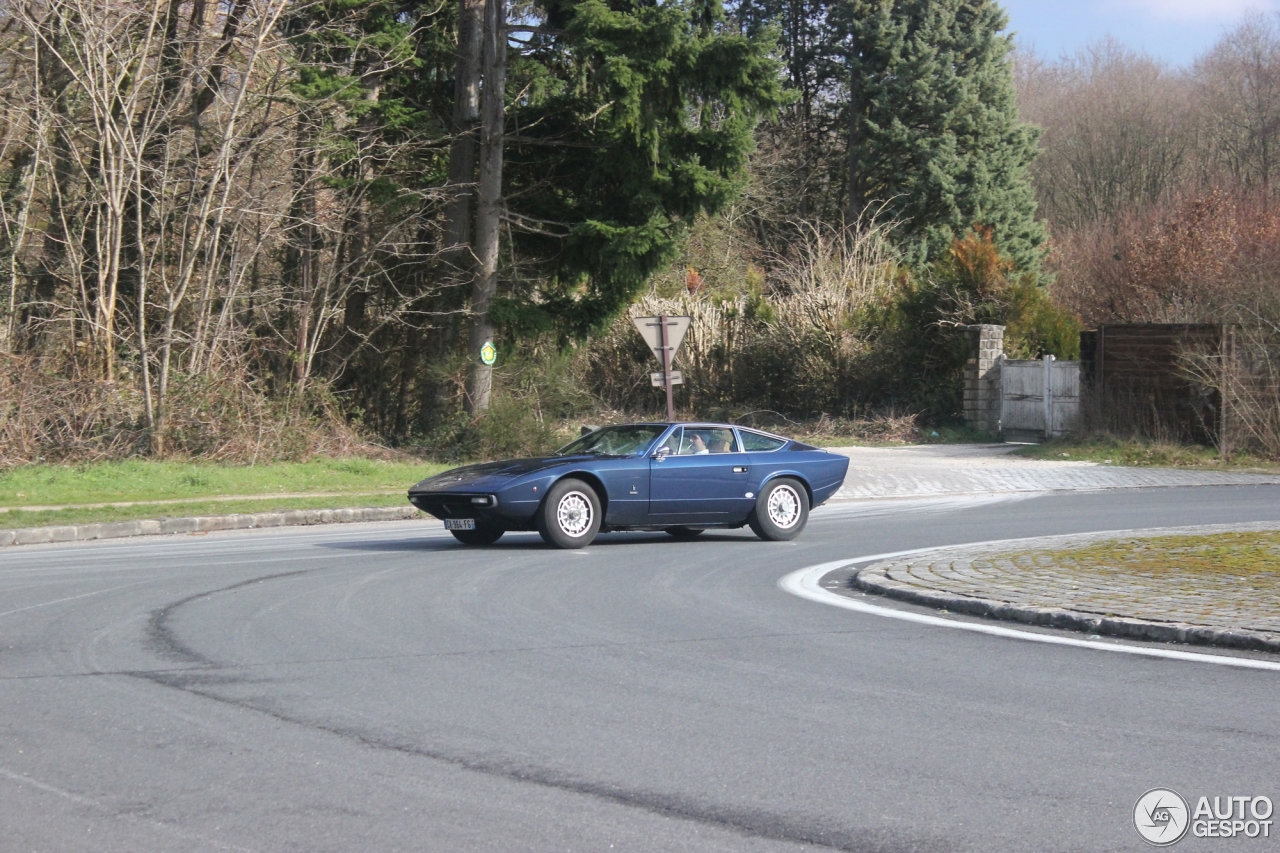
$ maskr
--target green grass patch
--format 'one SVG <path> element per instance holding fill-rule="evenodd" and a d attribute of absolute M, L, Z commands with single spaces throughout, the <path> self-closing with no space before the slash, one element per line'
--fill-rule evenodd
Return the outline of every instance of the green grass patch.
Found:
<path fill-rule="evenodd" d="M 1246 454 L 1236 454 L 1225 463 L 1216 449 L 1210 447 L 1133 439 L 1119 439 L 1108 437 L 1094 437 L 1080 440 L 1057 440 L 1019 448 L 1013 454 L 1034 459 L 1084 461 L 1127 466 L 1147 466 L 1272 473 L 1280 473 L 1280 463 Z"/>
<path fill-rule="evenodd" d="M 1270 587 L 1280 586 L 1280 531 L 1231 532 L 1208 535 L 1190 535 L 1124 539 L 1102 542 L 1082 547 L 1054 551 L 1036 552 L 1036 562 L 1041 565 L 1047 560 L 1059 567 L 1087 572 L 1120 572 L 1156 578 L 1175 575 L 1182 576 L 1189 574 L 1224 578 L 1228 580 L 1246 579 L 1266 581 Z"/>
<path fill-rule="evenodd" d="M 241 466 L 142 460 L 132 460 L 63 466 L 43 464 L 22 466 L 0 473 L 0 507 L 41 506 L 119 502 L 139 502 L 280 494 L 367 492 L 405 490 L 419 480 L 450 467 L 433 463 L 346 458 Z M 167 515 L 195 515 L 186 504 L 182 508 L 165 509 Z M 7 518 L 0 518 L 0 526 L 16 526 Z M 329 506 L 372 505 L 362 501 L 358 504 L 325 504 Z M 153 507 L 146 517 L 155 517 L 157 510 Z M 300 506 L 295 499 L 290 506 Z"/>
<path fill-rule="evenodd" d="M 403 493 L 388 495 L 375 495 L 348 497 L 269 499 L 242 501 L 213 501 L 172 505 L 136 504 L 132 506 L 42 511 L 11 510 L 0 514 L 0 527 L 4 529 L 166 518 L 257 513 L 281 510 L 312 509 L 364 508 L 407 505 L 407 499 Z"/>

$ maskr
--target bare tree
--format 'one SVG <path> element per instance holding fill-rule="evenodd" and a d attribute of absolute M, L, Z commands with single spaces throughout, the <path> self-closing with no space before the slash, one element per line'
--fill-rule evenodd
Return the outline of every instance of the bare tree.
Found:
<path fill-rule="evenodd" d="M 1109 39 L 1057 63 L 1046 63 L 1026 54 L 1018 57 L 1017 70 L 1020 106 L 1025 119 L 1042 126 L 1041 153 L 1033 167 L 1042 212 L 1060 229 L 1110 219 L 1122 211 L 1165 198 L 1175 189 L 1193 144 L 1193 124 L 1189 115 L 1189 85 L 1184 76 Z"/>
<path fill-rule="evenodd" d="M 1234 30 L 1226 34 L 1195 66 L 1196 90 L 1203 137 L 1204 160 L 1209 169 L 1224 169 L 1238 185 L 1245 187 L 1259 186 L 1268 196 L 1280 161 L 1280 30 L 1276 18 L 1252 14 Z"/>

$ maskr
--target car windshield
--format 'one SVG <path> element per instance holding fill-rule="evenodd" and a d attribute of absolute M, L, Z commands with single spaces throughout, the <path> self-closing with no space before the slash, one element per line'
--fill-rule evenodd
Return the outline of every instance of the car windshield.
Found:
<path fill-rule="evenodd" d="M 662 425 L 627 425 L 603 428 L 590 433 L 561 448 L 556 455 L 565 456 L 585 454 L 616 456 L 632 456 L 641 452 L 667 428 Z"/>

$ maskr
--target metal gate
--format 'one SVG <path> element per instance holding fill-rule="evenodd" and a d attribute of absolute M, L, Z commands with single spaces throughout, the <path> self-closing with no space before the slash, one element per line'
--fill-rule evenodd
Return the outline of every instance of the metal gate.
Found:
<path fill-rule="evenodd" d="M 1001 395 L 1001 430 L 1006 440 L 1037 440 L 1063 436 L 1076 430 L 1079 419 L 1080 361 L 1058 361 L 1051 355 L 1035 361 L 1003 360 L 1000 367 Z"/>

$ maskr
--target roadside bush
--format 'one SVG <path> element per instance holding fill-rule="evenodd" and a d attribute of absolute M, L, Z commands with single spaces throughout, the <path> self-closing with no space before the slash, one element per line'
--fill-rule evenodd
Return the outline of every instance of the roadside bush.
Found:
<path fill-rule="evenodd" d="M 591 388 L 604 403 L 618 409 L 659 412 L 665 403 L 647 376 L 659 367 L 630 320 L 635 316 L 688 315 L 693 319 L 674 366 L 684 372 L 687 383 L 677 389 L 679 407 L 709 416 L 760 408 L 809 417 L 817 413 L 852 414 L 864 400 L 857 365 L 870 349 L 867 322 L 878 302 L 888 297 L 897 260 L 880 227 L 861 223 L 847 230 L 800 223 L 795 227 L 801 236 L 785 254 L 770 256 L 767 267 L 747 265 L 743 279 L 733 287 L 656 287 L 587 348 Z"/>
<path fill-rule="evenodd" d="M 272 398 L 255 385 L 235 376 L 191 376 L 175 374 L 167 403 L 166 457 L 250 464 L 269 461 L 299 461 L 318 456 L 381 455 L 386 451 L 367 442 L 344 417 L 336 401 L 318 386 L 303 398 Z M 148 454 L 148 438 L 143 419 L 144 400 L 131 386 L 77 378 L 35 358 L 4 355 L 0 372 L 0 467 L 35 462 L 76 462 L 123 458 Z"/>
<path fill-rule="evenodd" d="M 1052 263 L 1058 270 L 1058 295 L 1064 306 L 1079 315 L 1091 327 L 1105 323 L 1185 323 L 1230 321 L 1237 308 L 1269 301 L 1266 297 L 1280 273 L 1280 208 L 1255 194 L 1214 189 L 1166 203 L 1153 204 L 1108 222 L 1062 234 Z"/>
<path fill-rule="evenodd" d="M 606 422 L 621 418 L 601 413 L 599 403 L 588 389 L 584 376 L 586 361 L 577 349 L 559 352 L 550 340 L 532 342 L 522 349 L 505 352 L 493 374 L 494 389 L 489 410 L 478 416 L 465 412 L 460 397 L 430 433 L 410 443 L 411 449 L 440 461 L 460 461 L 476 459 L 498 459 L 543 455 L 565 444 L 577 434 L 572 422 L 579 420 Z M 459 378 L 464 371 L 454 370 Z"/>
<path fill-rule="evenodd" d="M 953 243 L 950 253 L 919 277 L 903 271 L 898 280 L 896 291 L 870 324 L 877 331 L 873 346 L 863 361 L 871 398 L 920 411 L 931 424 L 957 423 L 962 417 L 963 370 L 970 354 L 963 327 L 975 324 L 1006 325 L 1005 350 L 1011 358 L 1037 358 L 1045 354 L 1074 359 L 1079 355 L 1079 325 L 1074 317 L 1054 304 L 1046 287 L 1030 274 L 1017 275 L 1013 263 L 999 254 L 989 230 L 979 229 Z"/>

